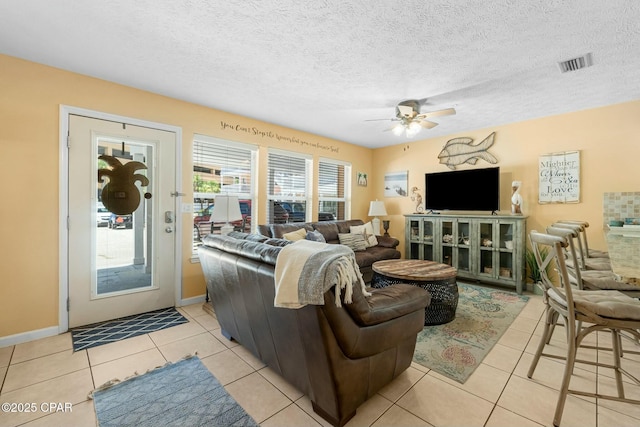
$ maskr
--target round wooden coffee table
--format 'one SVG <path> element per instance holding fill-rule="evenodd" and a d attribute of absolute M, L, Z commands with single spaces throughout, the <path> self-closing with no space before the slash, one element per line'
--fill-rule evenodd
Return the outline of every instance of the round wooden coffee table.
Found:
<path fill-rule="evenodd" d="M 456 279 L 457 269 L 449 265 L 427 260 L 393 260 L 376 261 L 372 266 L 373 273 L 372 287 L 379 288 L 398 283 L 405 283 L 418 286 L 430 292 L 431 296 L 431 304 L 425 308 L 425 325 L 435 325 L 447 323 L 454 319 L 458 301 L 458 289 Z"/>

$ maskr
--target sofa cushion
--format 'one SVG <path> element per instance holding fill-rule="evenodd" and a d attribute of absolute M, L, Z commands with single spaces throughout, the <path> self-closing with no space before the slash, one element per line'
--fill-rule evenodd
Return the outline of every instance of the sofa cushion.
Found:
<path fill-rule="evenodd" d="M 350 231 L 350 227 L 353 226 L 363 225 L 365 223 L 360 219 L 353 219 L 351 220 L 346 220 L 336 221 L 336 223 L 338 227 L 339 233 L 349 233 Z"/>
<path fill-rule="evenodd" d="M 262 225 L 258 225 L 258 233 L 264 236 L 271 237 L 273 237 L 271 226 L 271 224 L 260 224 Z"/>
<path fill-rule="evenodd" d="M 388 236 L 377 236 L 378 246 L 388 248 L 396 248 L 399 244 L 399 240 L 395 238 Z"/>
<path fill-rule="evenodd" d="M 326 243 L 326 241 L 324 237 L 319 231 L 316 230 L 307 232 L 306 237 L 307 240 L 315 241 L 317 242 Z"/>
<path fill-rule="evenodd" d="M 345 304 L 346 309 L 354 320 L 361 326 L 368 326 L 377 324 L 391 320 L 400 317 L 429 305 L 431 298 L 429 293 L 418 287 L 407 284 L 398 284 L 377 289 L 369 289 L 372 295 L 369 297 L 364 297 L 354 296 L 353 304 Z"/>
<path fill-rule="evenodd" d="M 306 238 L 307 232 L 308 231 L 304 228 L 300 228 L 300 229 L 286 233 L 282 236 L 285 240 L 294 241 L 302 240 Z"/>
<path fill-rule="evenodd" d="M 292 242 L 284 239 L 280 239 L 268 237 L 264 235 L 258 234 L 251 234 L 237 231 L 233 231 L 228 234 L 228 237 L 232 237 L 236 239 L 250 241 L 259 243 L 263 243 L 271 246 L 282 247 Z"/>
<path fill-rule="evenodd" d="M 257 242 L 261 243 L 270 238 L 268 237 L 263 235 L 257 234 L 251 234 L 243 232 L 237 231 L 231 231 L 228 235 L 229 237 L 233 237 L 237 239 L 254 241 Z"/>
<path fill-rule="evenodd" d="M 313 223 L 313 227 L 323 235 L 327 243 L 338 243 L 339 239 L 338 234 L 339 234 L 338 225 L 334 222 L 328 221 L 330 222 L 323 222 Z"/>
<path fill-rule="evenodd" d="M 378 243 L 377 239 L 374 233 L 373 227 L 370 221 L 366 223 L 367 224 L 354 226 L 350 226 L 350 232 L 356 234 L 362 234 L 364 237 L 366 244 L 367 242 L 367 247 L 372 247 L 377 245 Z"/>
<path fill-rule="evenodd" d="M 268 239 L 263 243 L 228 236 L 211 234 L 203 237 L 203 245 L 214 248 L 233 254 L 242 256 L 254 260 L 270 264 L 275 266 L 276 260 L 281 248 L 269 244 L 269 241 L 277 239 Z M 291 242 L 280 240 L 287 244 Z M 199 253 L 201 252 L 199 248 Z"/>
<path fill-rule="evenodd" d="M 345 233 L 338 234 L 340 244 L 345 245 L 352 249 L 355 252 L 366 251 L 367 247 L 363 235 L 359 234 Z"/>
<path fill-rule="evenodd" d="M 271 246 L 282 247 L 294 242 L 285 239 L 273 238 L 269 238 L 262 243 L 264 243 Z"/>
<path fill-rule="evenodd" d="M 382 260 L 391 259 L 398 259 L 401 257 L 401 253 L 395 249 L 391 248 L 387 248 L 379 246 L 374 246 L 376 247 L 367 248 L 366 251 L 357 252 L 355 253 L 356 259 L 358 266 L 363 267 L 367 267 L 371 266 L 374 262 Z"/>
<path fill-rule="evenodd" d="M 302 228 L 306 229 L 308 231 L 313 231 L 313 227 L 306 223 L 287 223 L 285 224 L 270 224 L 269 226 L 271 230 L 270 237 L 279 238 L 283 238 L 284 234 L 296 231 Z"/>

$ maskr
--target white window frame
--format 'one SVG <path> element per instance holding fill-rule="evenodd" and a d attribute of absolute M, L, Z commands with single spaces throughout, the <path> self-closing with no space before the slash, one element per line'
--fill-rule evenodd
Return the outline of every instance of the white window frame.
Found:
<path fill-rule="evenodd" d="M 223 193 L 193 193 L 192 204 L 195 198 L 208 198 L 215 199 L 215 194 L 226 194 L 238 196 L 242 198 L 251 199 L 251 230 L 255 231 L 257 227 L 257 214 L 258 178 L 257 174 L 258 168 L 258 158 L 259 146 L 257 145 L 237 142 L 201 134 L 194 134 L 192 149 L 191 184 L 193 181 L 194 174 L 193 170 L 194 160 L 198 153 L 196 151 L 196 142 L 250 151 L 250 187 L 249 192 L 232 192 L 226 191 Z M 192 247 L 194 255 L 196 252 L 196 247 L 195 243 Z M 195 216 L 195 208 L 193 213 Z"/>
<path fill-rule="evenodd" d="M 344 220 L 351 219 L 351 204 L 352 200 L 351 191 L 351 183 L 352 167 L 351 163 L 335 159 L 320 157 L 318 164 L 318 170 L 320 175 L 320 164 L 325 163 L 344 166 L 344 187 L 343 189 L 344 197 L 327 197 L 323 196 L 320 190 L 320 176 L 318 179 L 318 209 L 320 204 L 320 203 L 325 201 L 329 202 L 333 201 L 338 202 L 344 202 L 345 216 Z"/>
<path fill-rule="evenodd" d="M 272 148 L 268 148 L 268 152 L 266 178 L 265 181 L 267 197 L 267 207 L 266 212 L 269 213 L 268 205 L 273 201 L 280 201 L 305 202 L 305 222 L 311 221 L 313 210 L 313 158 L 311 155 L 290 151 Z M 285 196 L 272 194 L 270 190 L 270 158 L 271 154 L 282 156 L 286 156 L 305 160 L 305 194 L 302 196 Z M 269 217 L 266 221 L 269 222 Z"/>

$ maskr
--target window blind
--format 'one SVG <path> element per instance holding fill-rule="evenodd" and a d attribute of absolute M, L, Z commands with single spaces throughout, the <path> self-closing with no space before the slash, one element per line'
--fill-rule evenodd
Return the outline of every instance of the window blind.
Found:
<path fill-rule="evenodd" d="M 273 150 L 268 152 L 267 190 L 268 196 L 267 217 L 268 223 L 299 222 L 307 221 L 310 213 L 307 208 L 310 204 L 308 202 L 311 196 L 308 185 L 310 181 L 311 161 L 309 157 L 298 154 Z"/>
<path fill-rule="evenodd" d="M 201 240 L 206 234 L 219 232 L 219 227 L 211 223 L 210 218 L 216 195 L 221 193 L 238 196 L 243 219 L 241 223 L 233 225 L 247 232 L 251 231 L 252 204 L 254 192 L 254 175 L 257 152 L 257 147 L 213 138 L 201 135 L 197 135 L 193 142 L 192 158 L 193 162 L 193 180 L 194 248 L 198 246 Z"/>
<path fill-rule="evenodd" d="M 347 204 L 349 187 L 348 184 L 348 179 L 350 172 L 350 165 L 345 163 L 328 159 L 321 159 L 319 162 L 318 197 L 318 211 L 320 220 L 329 220 L 333 218 L 342 220 L 347 218 Z"/>

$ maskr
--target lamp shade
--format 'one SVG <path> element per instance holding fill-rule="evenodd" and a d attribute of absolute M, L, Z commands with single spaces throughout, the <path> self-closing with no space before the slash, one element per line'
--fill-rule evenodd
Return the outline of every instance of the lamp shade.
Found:
<path fill-rule="evenodd" d="M 239 201 L 237 196 L 217 195 L 215 198 L 214 205 L 210 219 L 211 222 L 226 222 L 241 220 L 242 216 L 240 209 Z"/>
<path fill-rule="evenodd" d="M 371 201 L 368 216 L 386 216 L 387 212 L 383 201 L 379 201 L 377 200 L 375 201 Z"/>

